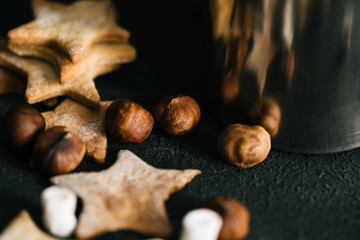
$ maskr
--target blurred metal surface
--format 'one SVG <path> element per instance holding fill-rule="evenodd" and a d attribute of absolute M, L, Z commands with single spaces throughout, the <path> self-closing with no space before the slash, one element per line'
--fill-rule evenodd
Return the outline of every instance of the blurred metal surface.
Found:
<path fill-rule="evenodd" d="M 208 67 L 206 81 L 201 87 L 207 104 L 219 120 L 225 124 L 239 122 L 250 124 L 270 124 L 273 129 L 273 148 L 292 152 L 311 153 L 324 153 L 342 151 L 360 146 L 360 1 L 352 0 L 209 0 L 204 3 L 205 54 Z"/>

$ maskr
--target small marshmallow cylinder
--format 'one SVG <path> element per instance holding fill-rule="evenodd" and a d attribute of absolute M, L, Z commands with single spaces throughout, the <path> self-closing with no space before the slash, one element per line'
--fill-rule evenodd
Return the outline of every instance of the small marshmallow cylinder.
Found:
<path fill-rule="evenodd" d="M 197 209 L 189 212 L 184 216 L 182 223 L 182 228 L 180 238 L 180 240 L 216 240 L 223 223 L 222 217 L 216 212 L 208 209 Z"/>
<path fill-rule="evenodd" d="M 45 227 L 49 232 L 58 237 L 62 237 L 62 238 L 70 236 L 74 231 L 77 224 L 77 220 L 75 215 L 77 199 L 76 195 L 68 189 L 55 186 L 51 186 L 43 191 L 41 197 L 41 201 L 43 209 L 43 219 Z"/>

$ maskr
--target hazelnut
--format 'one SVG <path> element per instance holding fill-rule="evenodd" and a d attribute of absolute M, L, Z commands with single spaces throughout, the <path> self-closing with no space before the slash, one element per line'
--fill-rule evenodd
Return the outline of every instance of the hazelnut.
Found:
<path fill-rule="evenodd" d="M 272 137 L 276 136 L 278 132 L 278 129 L 280 124 L 281 116 L 281 112 L 279 107 L 277 103 L 273 98 L 265 97 L 259 97 L 252 105 L 249 114 L 250 120 L 252 124 L 260 125 L 266 129 Z"/>
<path fill-rule="evenodd" d="M 16 105 L 9 109 L 4 118 L 3 128 L 4 130 L 4 136 L 6 141 L 10 147 L 14 152 L 22 153 L 23 154 L 31 152 L 36 138 L 39 133 L 44 130 L 45 126 L 45 121 L 41 114 L 34 108 L 28 105 L 20 104 L 21 105 Z"/>
<path fill-rule="evenodd" d="M 223 220 L 223 224 L 218 236 L 218 240 L 224 240 L 241 239 L 245 238 L 248 234 L 249 230 L 249 226 L 250 216 L 249 212 L 245 206 L 234 198 L 227 198 L 217 197 L 207 201 L 204 205 L 205 208 L 208 208 L 217 212 L 222 216 Z"/>
<path fill-rule="evenodd" d="M 112 102 L 112 103 L 108 108 L 105 115 L 105 123 L 106 129 L 110 137 L 113 141 L 117 141 L 129 143 L 140 143 L 146 139 L 150 133 L 152 129 L 154 124 L 154 120 L 152 114 L 148 111 L 138 104 L 131 101 L 127 99 L 118 99 Z"/>
<path fill-rule="evenodd" d="M 41 101 L 41 105 L 47 108 L 54 108 L 58 105 L 59 101 L 60 100 L 56 97 L 52 98 L 46 100 L 42 102 Z"/>
<path fill-rule="evenodd" d="M 152 112 L 154 117 L 156 126 L 164 130 L 167 134 L 177 136 L 182 135 L 187 133 L 196 126 L 200 119 L 200 108 L 196 101 L 192 98 L 188 96 L 179 95 L 175 95 L 166 98 L 160 101 L 154 108 Z"/>
<path fill-rule="evenodd" d="M 84 143 L 81 138 L 67 131 L 65 127 L 60 126 L 56 126 L 48 129 L 40 134 L 36 140 L 34 147 L 33 153 L 32 157 L 30 161 L 30 166 L 37 168 L 53 175 L 58 174 L 66 173 L 71 171 L 77 167 L 80 163 L 84 157 L 86 148 Z"/>
<path fill-rule="evenodd" d="M 263 127 L 256 125 L 230 124 L 222 131 L 218 139 L 217 148 L 219 154 L 222 159 L 227 162 L 236 166 L 243 168 L 247 168 L 257 164 L 263 161 L 267 156 L 270 150 L 271 144 L 271 139 L 269 134 Z"/>

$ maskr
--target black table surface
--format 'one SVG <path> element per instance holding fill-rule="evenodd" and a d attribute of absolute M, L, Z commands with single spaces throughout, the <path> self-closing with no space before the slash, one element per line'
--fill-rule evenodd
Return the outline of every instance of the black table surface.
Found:
<path fill-rule="evenodd" d="M 198 126 L 186 136 L 172 137 L 155 128 L 147 139 L 141 144 L 125 144 L 109 142 L 105 165 L 100 165 L 84 160 L 75 171 L 98 171 L 109 167 L 115 160 L 117 152 L 122 149 L 128 149 L 150 164 L 159 168 L 184 169 L 192 168 L 201 170 L 202 174 L 197 177 L 183 189 L 173 194 L 166 203 L 167 211 L 174 229 L 172 239 L 176 239 L 179 233 L 182 217 L 189 211 L 200 207 L 205 200 L 215 196 L 234 197 L 247 206 L 251 214 L 250 233 L 246 239 L 257 240 L 302 239 L 360 239 L 360 172 L 359 149 L 338 153 L 319 155 L 307 155 L 281 152 L 272 150 L 264 162 L 248 169 L 240 169 L 225 163 L 218 157 L 216 150 L 217 138 L 223 127 L 207 110 L 200 98 L 199 90 L 206 80 L 202 75 L 201 38 L 201 20 L 198 1 L 188 0 L 179 2 L 169 1 L 114 1 L 118 12 L 118 23 L 131 32 L 131 43 L 136 47 L 138 54 L 136 61 L 123 65 L 118 71 L 99 77 L 95 82 L 102 100 L 113 100 L 117 98 L 127 98 L 150 109 L 163 97 L 178 93 L 189 95 L 198 100 L 202 111 L 202 117 Z M 23 209 L 27 209 L 36 223 L 42 228 L 40 197 L 42 191 L 50 185 L 48 175 L 29 168 L 28 164 L 29 158 L 12 153 L 8 148 L 1 132 L 0 145 L 0 231 Z M 32 19 L 29 1 L 0 1 L 0 36 L 6 36 L 7 31 Z M 11 106 L 18 103 L 24 103 L 23 96 L 12 94 L 0 95 L 0 121 Z M 116 231 L 99 236 L 95 239 L 144 239 L 152 237 L 129 231 Z"/>

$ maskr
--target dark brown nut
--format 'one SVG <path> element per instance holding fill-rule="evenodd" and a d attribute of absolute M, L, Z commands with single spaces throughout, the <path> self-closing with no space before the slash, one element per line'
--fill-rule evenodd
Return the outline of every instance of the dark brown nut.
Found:
<path fill-rule="evenodd" d="M 266 129 L 272 137 L 276 136 L 278 132 L 279 124 L 280 126 L 281 115 L 281 111 L 279 106 L 276 101 L 272 98 L 266 97 L 260 97 L 255 101 L 251 107 L 249 114 L 250 120 L 252 124 L 260 125 Z"/>
<path fill-rule="evenodd" d="M 127 99 L 117 99 L 109 106 L 106 112 L 105 119 L 105 123 L 106 129 L 111 139 L 115 141 L 130 143 L 140 143 L 144 141 L 149 135 L 152 129 L 154 124 L 154 120 L 152 114 L 148 111 L 138 104 L 131 101 Z"/>
<path fill-rule="evenodd" d="M 204 204 L 204 207 L 213 210 L 217 212 L 222 216 L 223 220 L 223 224 L 218 237 L 219 240 L 231 240 L 235 239 L 240 240 L 244 238 L 248 235 L 249 231 L 250 214 L 246 207 L 240 202 L 233 198 L 227 198 L 217 197 L 209 200 Z"/>
<path fill-rule="evenodd" d="M 30 106 L 23 104 L 19 104 L 21 105 L 16 105 L 9 109 L 4 118 L 3 126 L 4 132 L 4 136 L 6 141 L 10 147 L 14 152 L 25 154 L 30 153 L 33 147 L 35 140 L 39 133 L 43 131 L 45 127 L 45 123 L 44 119 L 40 113 L 34 108 Z"/>
<path fill-rule="evenodd" d="M 46 100 L 40 103 L 45 107 L 48 108 L 54 108 L 58 105 L 59 101 L 60 100 L 56 97 L 52 98 Z"/>
<path fill-rule="evenodd" d="M 156 126 L 162 129 L 170 135 L 179 136 L 187 133 L 198 124 L 201 115 L 200 112 L 200 108 L 196 101 L 192 98 L 188 96 L 180 95 L 174 95 L 166 98 L 160 101 L 154 108 L 152 112 L 154 117 Z"/>
<path fill-rule="evenodd" d="M 263 127 L 256 125 L 230 124 L 222 131 L 218 139 L 217 148 L 219 154 L 222 159 L 227 162 L 236 166 L 243 168 L 247 168 L 257 164 L 263 161 L 267 156 L 270 150 L 271 146 L 271 139 L 269 134 Z"/>
<path fill-rule="evenodd" d="M 75 169 L 80 163 L 84 157 L 86 148 L 84 143 L 81 138 L 67 131 L 65 127 L 60 126 L 56 126 L 48 129 L 40 134 L 36 140 L 34 147 L 33 153 L 32 157 L 30 161 L 30 166 L 34 167 L 53 175 L 66 173 L 71 171 Z"/>

